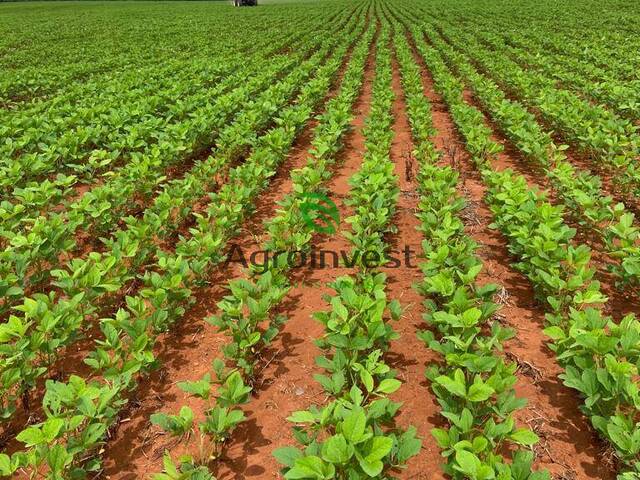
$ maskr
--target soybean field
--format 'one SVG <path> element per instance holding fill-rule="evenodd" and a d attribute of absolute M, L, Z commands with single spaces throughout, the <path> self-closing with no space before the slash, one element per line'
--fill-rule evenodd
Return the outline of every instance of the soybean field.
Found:
<path fill-rule="evenodd" d="M 581 0 L 269 0 L 247 8 L 220 1 L 70 1 L 0 2 L 0 477 L 25 479 L 204 480 L 273 479 L 640 480 L 640 11 L 634 2 Z"/>

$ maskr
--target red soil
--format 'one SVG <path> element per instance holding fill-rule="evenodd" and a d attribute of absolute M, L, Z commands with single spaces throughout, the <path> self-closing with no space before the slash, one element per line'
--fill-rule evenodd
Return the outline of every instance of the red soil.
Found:
<path fill-rule="evenodd" d="M 197 380 L 210 370 L 212 360 L 221 357 L 220 348 L 228 342 L 228 338 L 206 322 L 205 318 L 219 312 L 215 304 L 227 293 L 224 288 L 228 279 L 244 277 L 243 265 L 234 262 L 216 269 L 210 280 L 211 287 L 201 289 L 196 296 L 196 305 L 185 315 L 180 328 L 175 329 L 159 341 L 160 346 L 158 355 L 163 367 L 143 382 L 137 392 L 136 409 L 122 423 L 106 450 L 105 461 L 107 478 L 135 479 L 162 470 L 161 457 L 165 448 L 175 456 L 186 452 L 184 445 L 176 445 L 175 441 L 162 439 L 162 432 L 147 421 L 150 415 L 158 411 L 176 413 L 183 404 L 192 407 L 197 417 L 201 418 L 206 407 L 205 403 L 190 398 L 176 386 L 176 382 Z M 241 236 L 232 243 L 240 247 L 246 259 L 261 248 L 261 243 L 265 236 L 263 222 L 272 216 L 274 205 L 292 190 L 292 184 L 288 172 L 305 165 L 315 120 L 303 130 L 294 150 L 281 167 L 271 182 L 271 188 L 257 200 L 254 213 L 245 225 Z M 247 415 L 251 419 L 233 434 L 240 437 L 248 433 L 253 440 L 245 440 L 241 443 L 245 449 L 254 447 L 260 441 L 250 427 L 256 422 L 250 416 L 255 404 L 254 399 L 249 403 Z"/>
<path fill-rule="evenodd" d="M 614 479 L 613 467 L 602 460 L 606 451 L 579 409 L 581 400 L 556 377 L 561 371 L 545 342 L 543 309 L 535 302 L 530 282 L 514 269 L 504 236 L 488 228 L 492 215 L 483 199 L 486 190 L 466 151 L 442 98 L 435 91 L 432 79 L 420 57 L 414 57 L 422 69 L 425 94 L 432 103 L 435 134 L 433 141 L 443 154 L 442 161 L 461 171 L 459 192 L 470 201 L 464 213 L 466 231 L 479 245 L 478 253 L 485 265 L 479 281 L 497 283 L 504 287 L 497 299 L 503 306 L 497 319 L 514 329 L 517 337 L 507 342 L 505 355 L 519 365 L 516 393 L 529 401 L 516 420 L 530 426 L 542 438 L 535 450 L 537 467 L 549 469 L 556 479 Z M 275 448 L 295 444 L 287 417 L 294 411 L 325 403 L 325 395 L 312 375 L 319 372 L 314 359 L 320 352 L 313 340 L 323 335 L 323 327 L 311 318 L 312 313 L 329 308 L 322 296 L 331 292 L 328 283 L 352 269 L 338 268 L 295 270 L 291 275 L 293 286 L 279 310 L 289 318 L 272 344 L 262 355 L 260 370 L 252 399 L 244 408 L 248 420 L 235 431 L 215 475 L 221 480 L 253 478 L 278 478 L 279 466 L 271 454 Z M 140 383 L 129 409 L 105 447 L 105 478 L 123 480 L 142 479 L 162 470 L 162 454 L 166 449 L 175 457 L 194 449 L 167 437 L 148 421 L 151 414 L 159 411 L 176 413 L 182 405 L 189 405 L 201 419 L 206 403 L 190 398 L 177 387 L 176 382 L 199 379 L 210 370 L 211 360 L 221 357 L 220 348 L 229 341 L 204 319 L 217 312 L 216 304 L 225 294 L 224 286 L 229 279 L 246 276 L 240 264 L 217 268 L 210 278 L 210 286 L 197 291 L 196 304 L 170 334 L 161 336 L 155 353 L 163 366 Z M 425 366 L 439 358 L 417 339 L 416 332 L 424 327 L 422 297 L 411 287 L 423 277 L 418 267 L 404 264 L 399 268 L 387 268 L 389 297 L 400 301 L 405 311 L 394 327 L 401 337 L 392 343 L 386 357 L 404 384 L 392 399 L 404 403 L 396 422 L 402 427 L 415 426 L 424 443 L 421 451 L 398 476 L 404 479 L 440 479 L 443 460 L 429 430 L 442 424 L 440 409 L 424 377 Z M 399 230 L 387 238 L 394 251 L 409 246 L 415 253 L 411 260 L 417 265 L 422 238 L 415 215 L 418 200 L 416 180 L 417 166 L 411 154 L 413 144 L 397 64 L 394 58 L 392 87 L 396 97 L 393 106 L 394 121 L 391 153 L 401 190 L 394 222 Z M 237 242 L 246 256 L 259 250 L 266 236 L 263 221 L 273 216 L 274 205 L 293 189 L 289 172 L 306 164 L 315 120 L 304 129 L 295 147 L 271 181 L 270 190 L 260 197 Z M 355 117 L 328 188 L 340 212 L 340 230 L 349 229 L 345 220 L 351 212 L 344 202 L 349 190 L 348 179 L 358 170 L 365 148 L 362 130 L 370 106 L 375 59 L 371 51 L 364 73 L 364 86 L 355 106 Z M 511 168 L 524 175 L 530 185 L 539 185 L 543 178 L 494 127 L 493 139 L 506 147 L 493 164 L 497 169 Z M 350 245 L 341 234 L 314 238 L 315 250 L 350 251 Z M 613 302 L 614 308 L 624 308 L 629 299 L 621 298 Z M 465 100 L 476 105 L 471 93 L 465 91 Z M 605 290 L 610 294 L 610 282 L 605 280 Z M 80 351 L 68 358 L 80 358 Z"/>
<path fill-rule="evenodd" d="M 433 81 L 422 60 L 415 54 L 416 61 L 423 68 L 425 93 L 432 103 L 434 112 L 434 124 L 439 133 L 434 144 L 447 146 L 445 160 L 460 169 L 460 192 L 469 199 L 470 204 L 466 212 L 467 231 L 480 245 L 479 254 L 483 259 L 485 267 L 480 281 L 500 284 L 505 288 L 499 299 L 502 304 L 501 314 L 508 325 L 515 329 L 516 337 L 506 344 L 507 355 L 520 365 L 516 390 L 517 396 L 529 399 L 528 406 L 522 410 L 518 420 L 527 424 L 539 434 L 542 440 L 536 451 L 536 464 L 541 468 L 546 468 L 559 478 L 571 479 L 616 478 L 613 469 L 602 461 L 602 445 L 579 409 L 580 400 L 574 391 L 564 386 L 557 376 L 561 371 L 555 360 L 554 355 L 546 346 L 547 339 L 542 332 L 544 325 L 544 311 L 535 303 L 532 287 L 524 276 L 514 270 L 504 237 L 488 227 L 492 220 L 491 212 L 483 200 L 485 187 L 473 165 L 443 101 L 440 95 L 435 91 Z M 508 148 L 498 157 L 496 169 L 526 165 L 525 160 L 517 157 L 517 152 Z M 527 180 L 535 181 L 535 176 L 527 175 Z M 498 135 L 494 133 L 494 140 L 501 141 Z M 473 100 L 466 94 L 466 100 Z"/>
<path fill-rule="evenodd" d="M 315 358 L 319 353 L 312 340 L 323 334 L 323 327 L 311 318 L 311 313 L 326 307 L 322 296 L 330 291 L 326 284 L 341 274 L 347 273 L 347 269 L 305 270 L 293 274 L 294 285 L 279 311 L 289 318 L 265 355 L 254 396 L 244 409 L 248 419 L 235 431 L 216 476 L 220 479 L 237 478 L 273 478 L 280 468 L 271 453 L 280 446 L 295 444 L 287 418 L 293 411 L 307 408 L 313 403 L 324 403 L 321 386 L 313 379 Z M 187 403 L 201 419 L 205 405 L 191 399 L 176 387 L 176 382 L 199 379 L 209 370 L 211 361 L 221 355 L 220 349 L 229 339 L 203 320 L 217 311 L 216 304 L 225 293 L 223 287 L 228 279 L 244 276 L 240 264 L 230 264 L 228 268 L 218 270 L 211 280 L 212 287 L 204 290 L 198 295 L 197 306 L 186 314 L 179 335 L 173 334 L 162 342 L 161 354 L 162 369 L 147 380 L 138 391 L 139 405 L 123 423 L 105 452 L 107 478 L 122 479 L 140 478 L 162 470 L 161 457 L 165 448 L 175 457 L 187 450 L 170 439 L 162 439 L 162 432 L 148 422 L 149 415 L 157 411 L 176 412 Z M 306 164 L 315 120 L 306 127 L 295 151 L 291 154 L 272 181 L 272 189 L 258 199 L 255 212 L 238 242 L 246 257 L 259 249 L 265 233 L 262 222 L 273 215 L 273 205 L 291 191 L 292 184 L 289 172 Z M 364 149 L 362 130 L 370 101 L 374 59 L 371 55 L 366 69 L 363 91 L 355 106 L 356 116 L 352 124 L 353 130 L 347 137 L 338 172 L 328 186 L 344 220 L 349 214 L 342 201 L 348 191 L 348 179 L 359 167 Z M 347 242 L 339 234 L 314 242 L 317 249 L 348 250 Z"/>
<path fill-rule="evenodd" d="M 397 63 L 394 58 L 392 84 L 395 97 L 393 106 L 394 122 L 393 127 L 394 137 L 390 152 L 401 191 L 398 200 L 394 223 L 399 230 L 389 240 L 392 250 L 403 252 L 408 246 L 413 252 L 410 266 L 405 262 L 404 253 L 394 254 L 402 260 L 401 267 L 383 269 L 387 275 L 388 297 L 400 301 L 404 311 L 399 321 L 391 325 L 401 337 L 393 342 L 387 356 L 387 362 L 398 371 L 398 377 L 403 383 L 401 387 L 392 397 L 394 401 L 402 402 L 403 406 L 396 419 L 399 426 L 404 428 L 414 426 L 423 442 L 421 453 L 410 460 L 406 470 L 401 473 L 401 478 L 422 479 L 443 478 L 441 467 L 442 459 L 429 430 L 441 425 L 441 418 L 438 414 L 440 408 L 425 378 L 424 373 L 427 365 L 438 359 L 417 337 L 417 332 L 426 328 L 426 324 L 422 321 L 422 296 L 412 287 L 423 278 L 419 265 L 420 260 L 422 235 L 417 229 L 419 221 L 415 215 L 419 199 L 416 181 L 418 166 L 411 154 L 413 146 L 409 121 L 407 115 Z"/>
<path fill-rule="evenodd" d="M 467 232 L 480 246 L 478 253 L 483 260 L 485 268 L 480 277 L 480 283 L 496 283 L 504 287 L 497 299 L 501 305 L 499 320 L 515 330 L 516 336 L 506 344 L 506 356 L 519 365 L 516 395 L 529 401 L 527 407 L 521 411 L 517 419 L 531 428 L 540 436 L 541 442 L 535 449 L 539 466 L 547 469 L 559 478 L 616 478 L 611 468 L 598 460 L 603 452 L 601 444 L 586 418 L 579 412 L 580 401 L 575 391 L 565 387 L 557 376 L 562 370 L 555 361 L 555 354 L 546 347 L 548 339 L 542 332 L 544 326 L 544 310 L 534 300 L 534 293 L 528 280 L 512 267 L 505 239 L 497 232 L 487 227 L 492 220 L 491 213 L 482 199 L 485 192 L 485 187 L 467 159 L 462 161 L 461 168 L 466 173 L 461 192 L 469 201 L 466 220 Z"/>
<path fill-rule="evenodd" d="M 601 289 L 607 295 L 609 299 L 605 306 L 605 312 L 617 320 L 630 313 L 640 314 L 640 303 L 635 292 L 621 289 L 616 286 L 617 279 L 609 270 L 609 266 L 616 262 L 606 252 L 606 248 L 597 234 L 574 220 L 569 214 L 569 209 L 565 208 L 565 223 L 577 230 L 574 244 L 586 244 L 592 249 L 591 262 L 597 273 L 596 277 L 601 283 Z M 499 130 L 488 114 L 475 99 L 471 91 L 465 89 L 464 94 L 465 101 L 484 112 L 486 124 L 492 129 L 491 139 L 504 147 L 503 151 L 496 156 L 492 166 L 497 170 L 511 169 L 525 178 L 529 187 L 544 190 L 550 203 L 554 205 L 559 205 L 563 203 L 542 168 L 525 158 L 518 150 Z M 571 148 L 566 151 L 568 159 L 578 168 L 590 171 L 584 164 L 584 160 Z M 619 198 L 611 188 L 611 178 L 603 181 L 603 190 L 605 194 L 612 194 L 613 198 Z"/>
<path fill-rule="evenodd" d="M 330 308 L 322 296 L 333 293 L 327 284 L 340 276 L 350 273 L 353 269 L 341 268 L 301 269 L 291 273 L 293 286 L 280 310 L 288 319 L 270 348 L 272 359 L 262 373 L 263 383 L 259 386 L 257 396 L 247 405 L 252 413 L 247 430 L 236 432 L 228 450 L 228 458 L 220 467 L 218 474 L 219 480 L 253 478 L 277 478 L 280 466 L 272 455 L 273 450 L 283 446 L 298 445 L 292 435 L 292 424 L 286 420 L 294 411 L 307 409 L 312 405 L 321 405 L 325 403 L 326 397 L 319 383 L 314 380 L 313 374 L 322 372 L 315 364 L 315 359 L 320 353 L 313 340 L 323 336 L 324 328 L 310 316 L 315 312 Z M 371 98 L 371 90 L 374 73 L 374 53 L 370 52 L 364 75 L 364 82 L 361 94 L 355 105 L 355 117 L 352 123 L 352 131 L 348 134 L 334 174 L 328 185 L 330 196 L 338 208 L 341 222 L 336 231 L 347 230 L 349 225 L 344 221 L 352 212 L 344 203 L 350 188 L 347 180 L 359 169 L 364 151 L 364 138 L 362 133 Z M 312 244 L 316 250 L 350 251 L 350 245 L 342 235 L 338 233 L 328 236 L 316 236 Z"/>

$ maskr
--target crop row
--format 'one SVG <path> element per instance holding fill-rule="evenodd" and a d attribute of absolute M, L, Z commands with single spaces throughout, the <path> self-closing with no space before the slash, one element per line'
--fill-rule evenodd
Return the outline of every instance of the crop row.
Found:
<path fill-rule="evenodd" d="M 387 246 L 383 236 L 393 230 L 392 221 L 399 190 L 389 153 L 393 136 L 391 107 L 395 96 L 391 88 L 391 70 L 390 31 L 388 22 L 382 21 L 376 45 L 376 70 L 369 113 L 364 131 L 366 149 L 360 170 L 349 179 L 351 190 L 345 202 L 354 212 L 346 221 L 351 224 L 351 231 L 343 233 L 361 260 L 364 251 L 372 262 L 357 261 L 355 274 L 337 278 L 330 286 L 336 293 L 325 298 L 331 310 L 318 312 L 313 315 L 324 327 L 325 335 L 316 342 L 323 352 L 315 361 L 327 374 L 314 376 L 332 400 L 324 406 L 313 406 L 308 410 L 294 412 L 288 420 L 295 424 L 294 437 L 303 446 L 303 450 L 293 447 L 284 447 L 274 451 L 274 455 L 284 466 L 284 479 L 351 479 L 388 478 L 388 469 L 400 467 L 420 450 L 421 442 L 415 436 L 415 427 L 402 431 L 395 427 L 393 419 L 401 405 L 386 397 L 400 388 L 401 383 L 385 360 L 384 353 L 397 335 L 387 321 L 398 319 L 402 310 L 398 301 L 388 299 L 386 291 L 386 275 L 378 270 L 386 261 Z"/>
<path fill-rule="evenodd" d="M 634 222 L 634 214 L 627 211 L 623 203 L 616 203 L 602 191 L 602 180 L 588 171 L 577 169 L 563 153 L 567 146 L 555 144 L 550 133 L 542 130 L 534 116 L 518 103 L 508 100 L 502 90 L 490 80 L 480 74 L 460 55 L 443 42 L 432 32 L 427 32 L 430 40 L 440 51 L 452 67 L 460 72 L 473 92 L 501 129 L 526 157 L 542 169 L 565 204 L 569 207 L 572 218 L 602 240 L 606 252 L 616 261 L 610 268 L 618 276 L 620 285 L 628 287 L 638 285 L 640 278 L 640 251 L 637 247 L 640 233 Z"/>
<path fill-rule="evenodd" d="M 443 362 L 428 367 L 427 374 L 448 426 L 434 429 L 432 433 L 446 460 L 444 471 L 452 478 L 486 479 L 493 478 L 549 479 L 548 472 L 532 472 L 533 454 L 518 446 L 530 447 L 539 440 L 529 428 L 517 428 L 513 414 L 526 404 L 526 400 L 517 398 L 514 391 L 516 365 L 506 361 L 501 353 L 503 343 L 513 336 L 514 332 L 498 323 L 495 315 L 500 307 L 492 299 L 500 286 L 493 284 L 478 285 L 477 280 L 484 264 L 476 254 L 477 245 L 464 231 L 464 224 L 460 216 L 466 202 L 457 193 L 458 174 L 451 167 L 440 165 L 440 155 L 428 138 L 435 132 L 431 121 L 431 107 L 424 94 L 420 71 L 415 62 L 402 24 L 396 21 L 396 46 L 417 159 L 419 164 L 418 187 L 420 198 L 417 215 L 424 238 L 423 247 L 424 262 L 421 266 L 425 278 L 417 287 L 426 298 L 424 319 L 430 328 L 418 334 L 427 347 L 441 355 Z M 511 451 L 511 462 L 505 461 L 502 451 Z M 431 70 L 435 78 L 440 78 L 439 72 Z"/>
<path fill-rule="evenodd" d="M 222 252 L 227 240 L 232 236 L 251 209 L 252 200 L 267 184 L 281 160 L 285 157 L 298 133 L 311 114 L 314 106 L 324 97 L 347 49 L 356 32 L 345 31 L 337 39 L 325 40 L 327 49 L 335 42 L 342 43 L 326 65 L 319 69 L 314 79 L 302 86 L 296 103 L 282 110 L 275 121 L 276 126 L 257 139 L 252 152 L 246 162 L 229 172 L 229 180 L 213 198 L 208 211 L 191 230 L 191 238 L 180 238 L 174 253 L 156 249 L 157 265 L 142 278 L 144 285 L 137 295 L 126 297 L 126 308 L 119 309 L 115 316 L 100 320 L 101 337 L 85 362 L 94 370 L 93 379 L 87 381 L 73 374 L 67 383 L 47 380 L 43 404 L 47 419 L 42 423 L 28 427 L 16 437 L 28 447 L 27 452 L 14 454 L 11 459 L 11 470 L 28 464 L 37 471 L 46 463 L 52 479 L 65 472 L 97 470 L 100 466 L 96 451 L 102 442 L 109 426 L 117 419 L 118 412 L 126 405 L 128 392 L 135 387 L 139 376 L 157 363 L 152 351 L 157 331 L 163 331 L 180 318 L 194 297 L 194 287 L 206 280 L 207 272 L 223 257 Z M 315 61 L 325 56 L 320 50 Z"/>
<path fill-rule="evenodd" d="M 37 11 L 12 13 L 5 7 L 0 25 L 3 41 L 0 59 L 4 74 L 0 82 L 0 106 L 13 111 L 52 101 L 58 104 L 58 99 L 73 91 L 82 96 L 102 93 L 101 88 L 114 77 L 126 76 L 129 69 L 134 77 L 139 72 L 157 70 L 159 62 L 185 68 L 192 62 L 199 64 L 201 59 L 213 58 L 227 51 L 250 51 L 259 36 L 236 36 L 234 23 L 226 21 L 228 9 L 191 9 L 190 14 L 196 15 L 195 10 L 201 10 L 208 18 L 202 29 L 196 28 L 178 5 L 171 8 L 140 8 L 133 5 L 120 9 L 82 5 L 81 12 L 53 7 Z M 339 9 L 329 11 L 289 8 L 288 16 L 272 15 L 270 23 L 276 31 L 292 31 L 293 26 L 308 19 L 315 23 L 334 18 Z M 247 32 L 257 32 L 264 19 L 258 16 L 244 20 Z M 139 15 L 146 18 L 135 30 L 130 28 L 131 21 L 136 22 Z M 213 40 L 208 28 L 215 28 L 215 42 Z M 144 82 L 145 75 L 139 75 L 137 83 Z M 63 39 L 60 34 L 62 28 L 66 32 Z"/>
<path fill-rule="evenodd" d="M 152 200 L 162 202 L 162 193 L 158 196 L 157 191 L 171 190 L 172 182 L 166 183 L 167 169 L 191 156 L 196 162 L 196 166 L 216 164 L 216 153 L 221 152 L 232 158 L 242 153 L 242 146 L 250 143 L 254 137 L 246 134 L 259 126 L 277 106 L 271 99 L 270 90 L 260 95 L 244 111 L 241 106 L 288 72 L 311 52 L 311 48 L 290 57 L 263 59 L 261 73 L 246 78 L 247 71 L 241 71 L 225 80 L 221 86 L 220 93 L 232 88 L 228 93 L 218 96 L 215 101 L 198 110 L 198 116 L 179 126 L 184 135 L 165 142 L 145 155 L 138 156 L 124 168 L 116 172 L 105 182 L 88 191 L 61 211 L 52 211 L 47 215 L 33 218 L 31 227 L 22 231 L 19 227 L 25 220 L 22 215 L 29 211 L 22 203 L 7 211 L 7 231 L 3 233 L 8 246 L 0 256 L 0 270 L 3 274 L 2 289 L 6 297 L 4 309 L 20 300 L 24 292 L 35 291 L 50 278 L 51 272 L 65 263 L 65 252 L 72 253 L 76 246 L 75 237 L 79 232 L 97 237 L 110 232 L 110 242 L 117 238 L 112 229 L 128 215 L 144 208 Z M 198 162 L 196 154 L 215 142 L 204 162 Z M 173 182 L 180 186 L 192 180 L 188 175 Z M 235 88 L 241 78 L 246 82 L 241 88 Z M 162 209 L 168 208 L 165 194 Z M 163 212 L 154 212 L 162 220 Z M 211 175 L 201 171 L 200 176 L 205 175 Z"/>
<path fill-rule="evenodd" d="M 637 159 L 640 152 L 640 138 L 637 133 L 637 127 L 628 120 L 623 119 L 599 106 L 590 104 L 571 92 L 556 89 L 553 80 L 532 71 L 525 71 L 507 57 L 492 55 L 472 37 L 456 30 L 442 29 L 453 46 L 464 52 L 483 69 L 483 73 L 493 79 L 527 105 L 536 108 L 546 122 L 561 133 L 566 140 L 577 145 L 586 151 L 594 153 L 603 166 L 607 166 L 615 177 L 620 189 L 628 189 L 633 193 L 639 184 L 640 175 L 637 171 Z"/>
<path fill-rule="evenodd" d="M 262 350 L 276 337 L 285 318 L 274 312 L 289 290 L 290 286 L 287 276 L 288 265 L 287 258 L 290 254 L 308 250 L 314 231 L 302 216 L 300 206 L 305 200 L 305 195 L 320 190 L 332 174 L 332 166 L 351 121 L 351 111 L 362 85 L 365 64 L 375 28 L 370 20 L 370 25 L 352 52 L 350 61 L 344 73 L 339 92 L 328 101 L 313 134 L 312 147 L 306 166 L 291 173 L 294 189 L 280 202 L 281 208 L 275 216 L 267 222 L 268 237 L 264 247 L 281 253 L 267 264 L 265 272 L 248 271 L 246 278 L 231 279 L 226 286 L 230 293 L 217 304 L 221 312 L 207 320 L 231 340 L 223 348 L 223 354 L 235 369 L 225 371 L 220 360 L 216 360 L 212 366 L 217 383 L 228 382 L 225 378 L 233 378 L 241 393 L 232 404 L 228 403 L 224 388 L 218 391 L 205 413 L 205 419 L 198 423 L 197 433 L 218 456 L 235 427 L 245 416 L 236 408 L 241 404 L 247 402 L 258 372 L 257 367 Z M 169 454 L 165 454 L 164 472 L 155 476 L 159 480 L 167 479 L 174 472 L 200 471 L 207 478 L 211 478 L 207 465 L 211 461 L 200 453 L 176 464 Z M 157 414 L 152 420 L 171 434 L 181 435 L 173 426 L 184 424 L 184 419 L 193 416 L 189 407 L 183 407 L 177 415 Z M 228 420 L 213 434 L 206 426 L 219 417 L 220 408 L 235 407 L 234 413 L 225 416 Z M 211 375 L 207 376 L 196 383 L 201 386 L 210 385 Z M 194 384 L 183 384 L 185 391 L 194 394 Z"/>
<path fill-rule="evenodd" d="M 630 119 L 639 118 L 640 106 L 637 87 L 638 80 L 628 80 L 626 72 L 629 67 L 629 57 L 624 53 L 631 46 L 626 42 L 612 42 L 604 48 L 600 45 L 602 40 L 585 39 L 583 35 L 577 39 L 551 29 L 540 30 L 524 27 L 508 16 L 502 16 L 501 21 L 505 28 L 503 32 L 497 33 L 492 31 L 494 18 L 490 19 L 485 17 L 482 12 L 475 12 L 462 21 L 451 15 L 445 15 L 438 20 L 449 24 L 458 22 L 465 25 L 473 25 L 478 31 L 478 37 L 481 41 L 502 54 L 512 58 L 527 69 L 533 69 L 556 80 L 561 88 L 567 88 L 595 101 L 604 102 L 617 113 Z M 618 56 L 610 55 L 613 49 L 617 50 Z"/>
<path fill-rule="evenodd" d="M 28 209 L 53 205 L 67 194 L 71 186 L 83 182 L 90 182 L 100 174 L 120 167 L 139 155 L 147 155 L 154 149 L 165 149 L 166 145 L 184 137 L 202 117 L 211 99 L 225 91 L 217 84 L 240 69 L 237 79 L 244 78 L 251 72 L 246 62 L 246 56 L 232 48 L 212 58 L 189 62 L 186 66 L 176 60 L 164 65 L 131 72 L 124 76 L 115 76 L 108 84 L 99 86 L 100 94 L 87 96 L 77 92 L 55 98 L 56 103 L 45 108 L 19 110 L 5 116 L 2 129 L 8 140 L 1 145 L 2 191 L 7 197 L 21 203 Z M 286 46 L 299 40 L 302 35 L 299 31 L 285 32 L 258 41 L 250 57 L 260 62 L 284 50 Z M 338 19 L 338 23 L 344 22 L 346 15 Z M 309 29 L 315 28 L 317 24 L 311 23 Z"/>
<path fill-rule="evenodd" d="M 458 8 L 439 9 L 430 7 L 425 11 L 436 18 L 455 22 L 479 30 L 481 26 L 488 30 L 494 30 L 496 21 L 505 27 L 501 30 L 508 34 L 515 33 L 518 38 L 535 38 L 546 53 L 558 54 L 570 63 L 575 59 L 586 65 L 606 70 L 612 76 L 620 81 L 634 81 L 639 79 L 637 69 L 640 63 L 636 54 L 639 44 L 636 38 L 625 30 L 624 24 L 633 24 L 636 20 L 636 12 L 626 11 L 622 9 L 596 9 L 582 2 L 560 8 L 551 2 L 513 6 L 509 8 L 498 8 L 490 2 L 475 3 L 472 10 L 465 3 Z M 541 22 L 530 22 L 530 18 L 538 18 Z"/>
<path fill-rule="evenodd" d="M 631 314 L 617 324 L 595 307 L 608 299 L 601 293 L 599 283 L 593 280 L 594 270 L 591 265 L 589 248 L 584 245 L 572 245 L 572 238 L 575 232 L 564 224 L 561 207 L 551 205 L 543 194 L 529 188 L 524 178 L 508 170 L 497 172 L 491 169 L 491 159 L 502 148 L 490 139 L 491 133 L 481 112 L 463 100 L 464 85 L 453 76 L 437 51 L 426 46 L 421 28 L 413 28 L 414 39 L 426 62 L 459 130 L 465 139 L 469 151 L 489 189 L 487 200 L 494 216 L 495 224 L 508 238 L 510 251 L 519 262 L 515 266 L 529 278 L 539 299 L 548 311 L 547 320 L 549 326 L 545 331 L 554 342 L 550 345 L 564 371 L 561 377 L 566 385 L 580 392 L 584 399 L 582 408 L 596 429 L 610 444 L 624 465 L 620 478 L 633 478 L 637 475 L 639 446 L 637 442 L 639 425 L 635 423 L 635 413 L 638 402 L 638 386 L 634 377 L 637 371 L 637 341 L 640 324 Z"/>

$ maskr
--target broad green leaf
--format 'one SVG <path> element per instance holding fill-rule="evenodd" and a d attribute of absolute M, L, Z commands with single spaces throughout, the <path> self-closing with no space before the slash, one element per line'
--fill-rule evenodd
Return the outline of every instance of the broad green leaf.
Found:
<path fill-rule="evenodd" d="M 509 438 L 518 443 L 525 446 L 531 446 L 535 444 L 539 441 L 539 437 L 535 433 L 529 429 L 523 428 L 524 429 L 519 429 L 514 432 L 510 434 Z"/>
<path fill-rule="evenodd" d="M 352 411 L 345 419 L 342 424 L 342 432 L 347 440 L 353 444 L 359 443 L 363 437 L 366 426 L 366 416 L 362 408 L 357 408 Z"/>
<path fill-rule="evenodd" d="M 296 460 L 303 457 L 302 452 L 298 449 L 294 447 L 282 447 L 273 451 L 272 455 L 282 464 L 289 467 L 293 467 Z"/>
<path fill-rule="evenodd" d="M 325 480 L 333 478 L 335 473 L 335 469 L 332 464 L 327 464 L 320 459 L 319 457 L 311 455 L 296 460 L 293 468 L 290 469 L 285 475 L 285 479 L 306 479 Z"/>
<path fill-rule="evenodd" d="M 362 458 L 358 460 L 361 467 L 369 477 L 373 478 L 378 476 L 382 472 L 384 465 L 382 461 L 378 460 L 368 461 Z"/>
<path fill-rule="evenodd" d="M 452 379 L 449 377 L 443 375 L 438 377 L 435 379 L 436 383 L 440 384 L 452 394 L 459 397 L 466 397 L 466 390 L 465 385 Z"/>
<path fill-rule="evenodd" d="M 481 461 L 472 453 L 466 450 L 457 450 L 455 456 L 456 464 L 455 468 L 471 478 L 476 478 L 476 470 L 481 466 Z"/>
<path fill-rule="evenodd" d="M 393 393 L 399 389 L 401 385 L 400 380 L 388 378 L 390 379 L 384 379 L 380 384 L 376 390 L 377 392 L 385 394 L 389 394 Z"/>
<path fill-rule="evenodd" d="M 42 427 L 42 433 L 45 441 L 50 442 L 55 439 L 64 424 L 64 420 L 58 418 L 52 417 L 45 422 Z"/>
<path fill-rule="evenodd" d="M 372 376 L 365 368 L 361 368 L 359 372 L 359 375 L 362 382 L 367 390 L 367 392 L 371 392 L 373 390 L 374 386 L 374 380 Z"/>
<path fill-rule="evenodd" d="M 393 444 L 393 439 L 389 437 L 377 436 L 371 440 L 371 445 L 368 453 L 365 458 L 368 461 L 378 460 L 383 458 L 385 456 L 391 451 Z"/>
<path fill-rule="evenodd" d="M 440 448 L 449 448 L 450 444 L 449 435 L 447 431 L 437 428 L 431 429 L 431 433 L 435 438 L 437 443 Z"/>
<path fill-rule="evenodd" d="M 1 453 L 0 454 L 0 475 L 4 476 L 8 476 L 12 474 L 13 472 L 11 463 L 11 459 L 7 454 Z"/>
<path fill-rule="evenodd" d="M 345 438 L 342 434 L 338 434 L 329 438 L 322 446 L 322 458 L 325 460 L 334 464 L 345 464 L 352 456 L 354 452 L 352 446 L 348 444 Z"/>
<path fill-rule="evenodd" d="M 23 443 L 28 447 L 34 446 L 44 442 L 45 440 L 44 436 L 42 432 L 39 428 L 35 427 L 28 427 L 28 428 L 20 432 L 16 437 L 17 440 Z"/>
<path fill-rule="evenodd" d="M 476 402 L 481 402 L 486 400 L 494 393 L 494 389 L 489 386 L 485 384 L 475 383 L 470 386 L 467 397 L 469 401 Z"/>
<path fill-rule="evenodd" d="M 307 411 L 295 411 L 291 416 L 286 419 L 293 423 L 315 423 L 315 416 L 311 412 Z"/>

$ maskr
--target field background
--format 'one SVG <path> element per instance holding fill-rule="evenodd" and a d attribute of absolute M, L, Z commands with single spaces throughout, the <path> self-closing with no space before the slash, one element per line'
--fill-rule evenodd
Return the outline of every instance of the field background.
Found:
<path fill-rule="evenodd" d="M 216 454 L 201 461 L 202 472 L 157 479 L 348 478 L 344 465 L 331 472 L 285 477 L 275 449 L 301 444 L 290 415 L 314 406 L 343 405 L 355 411 L 351 387 L 366 391 L 365 408 L 380 399 L 402 403 L 383 421 L 367 417 L 373 432 L 394 439 L 377 473 L 354 478 L 453 479 L 497 478 L 519 460 L 528 473 L 505 480 L 640 479 L 640 322 L 640 222 L 640 9 L 631 1 L 432 0 L 260 0 L 258 8 L 236 8 L 223 1 L 0 2 L 0 475 L 16 478 L 135 480 L 170 471 L 163 459 L 199 453 L 199 426 L 188 434 L 169 435 L 154 415 L 189 407 L 198 423 L 217 405 L 243 412 L 243 420 L 218 437 Z M 224 261 L 231 245 L 240 246 L 247 259 L 264 251 L 355 251 L 364 246 L 384 255 L 410 247 L 413 264 L 312 268 L 268 267 L 266 273 Z M 247 391 L 227 404 L 213 381 L 210 399 L 193 398 L 180 383 L 212 378 L 214 358 L 225 363 L 224 380 L 237 379 Z M 318 232 L 300 214 L 309 193 L 320 193 L 337 205 L 336 231 Z M 351 363 L 336 369 L 347 379 L 332 392 L 328 359 L 344 353 Z M 328 425 L 317 424 L 319 443 L 341 432 L 340 419 Z M 473 410 L 472 427 L 460 434 L 452 416 Z M 470 473 L 476 459 L 492 471 L 489 477 Z M 488 431 L 493 422 L 513 427 L 498 436 Z M 475 461 L 459 453 L 443 456 L 456 441 Z M 463 395 L 451 385 L 457 372 L 464 378 Z M 408 455 L 403 459 L 399 439 L 408 430 Z M 470 401 L 474 381 L 486 389 Z M 375 372 L 370 363 L 378 355 L 382 366 Z M 354 338 L 370 340 L 361 349 Z"/>

